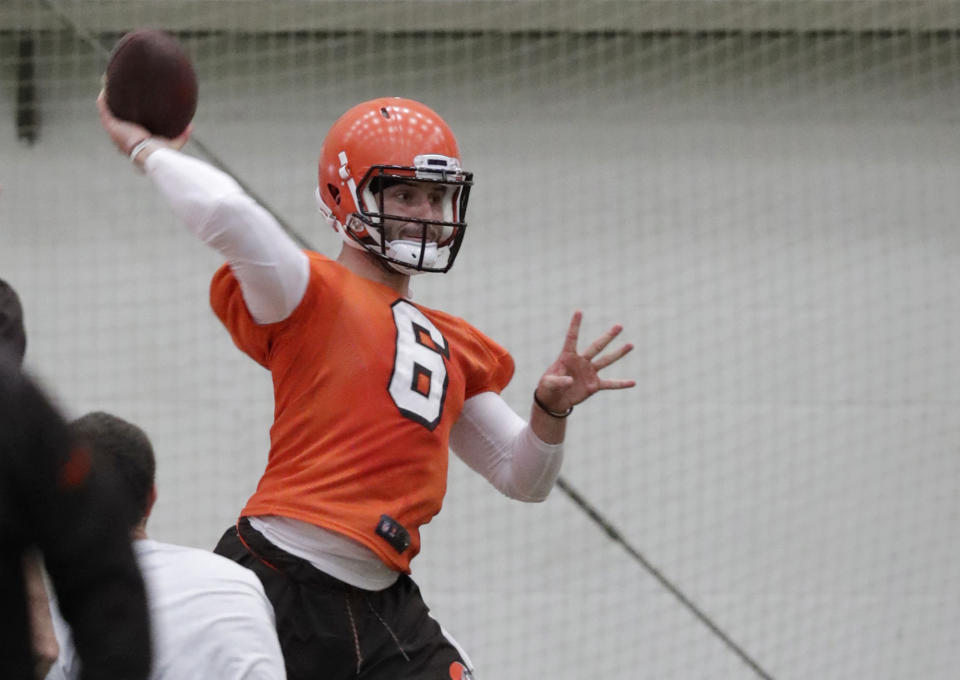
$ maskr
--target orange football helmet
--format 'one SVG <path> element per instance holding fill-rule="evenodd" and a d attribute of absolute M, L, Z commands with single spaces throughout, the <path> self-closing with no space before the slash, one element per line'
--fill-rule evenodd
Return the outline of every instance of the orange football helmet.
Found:
<path fill-rule="evenodd" d="M 438 114 L 420 102 L 396 97 L 374 99 L 351 108 L 334 123 L 324 140 L 319 159 L 317 197 L 318 207 L 332 227 L 349 246 L 363 249 L 379 257 L 393 270 L 408 274 L 448 271 L 453 264 L 465 233 L 466 223 L 464 219 L 473 173 L 462 171 L 457 142 L 450 128 Z M 442 221 L 383 213 L 382 189 L 399 181 L 444 185 Z M 384 234 L 385 219 L 417 224 L 421 227 L 419 238 L 404 237 L 402 241 L 389 241 Z M 438 241 L 428 239 L 428 228 L 432 225 L 440 227 Z"/>

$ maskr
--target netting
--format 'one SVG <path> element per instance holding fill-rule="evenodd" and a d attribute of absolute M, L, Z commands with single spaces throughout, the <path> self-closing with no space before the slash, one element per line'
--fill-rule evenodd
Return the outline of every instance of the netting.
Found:
<path fill-rule="evenodd" d="M 235 349 L 207 306 L 207 284 L 220 259 L 182 229 L 145 179 L 134 174 L 99 129 L 94 104 L 106 51 L 123 31 L 146 24 L 174 29 L 194 59 L 201 86 L 195 136 L 317 250 L 334 256 L 340 244 L 313 212 L 316 156 L 328 125 L 355 102 L 390 93 L 420 99 L 439 111 L 457 132 L 466 167 L 477 173 L 464 249 L 450 274 L 414 280 L 415 299 L 464 317 L 512 350 L 519 370 L 503 396 L 524 416 L 537 378 L 558 351 L 571 310 L 584 308 L 586 338 L 619 321 L 638 349 L 613 372 L 639 380 L 632 392 L 599 395 L 579 408 L 570 420 L 564 476 L 648 563 L 636 559 L 562 492 L 533 507 L 507 500 L 459 462 L 453 462 L 445 509 L 427 528 L 413 571 L 436 617 L 468 650 L 482 678 L 951 678 L 960 664 L 960 581 L 956 576 L 960 487 L 960 233 L 957 229 L 960 177 L 960 8 L 956 2 L 788 1 L 258 2 L 17 2 L 0 9 L 0 272 L 19 289 L 27 312 L 29 368 L 43 378 L 71 416 L 103 408 L 144 426 L 156 444 L 160 498 L 149 531 L 156 539 L 210 547 L 243 506 L 265 464 L 272 404 L 269 375 Z M 652 566 L 717 627 L 713 631 L 651 573 Z"/>

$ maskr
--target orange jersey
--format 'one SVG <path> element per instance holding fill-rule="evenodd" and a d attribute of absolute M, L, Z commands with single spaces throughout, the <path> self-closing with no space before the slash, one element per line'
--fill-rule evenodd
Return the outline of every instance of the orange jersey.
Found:
<path fill-rule="evenodd" d="M 420 547 L 419 528 L 439 512 L 446 489 L 449 433 L 467 398 L 486 391 L 499 392 L 511 380 L 514 364 L 509 353 L 463 320 L 410 302 L 388 287 L 356 275 L 338 263 L 310 251 L 310 277 L 304 297 L 287 320 L 259 326 L 248 313 L 239 284 L 227 264 L 216 273 L 211 284 L 211 305 L 239 348 L 272 372 L 275 407 L 268 464 L 255 492 L 242 512 L 243 516 L 278 515 L 309 522 L 353 538 L 373 550 L 388 566 L 406 572 Z M 384 535 L 384 514 L 409 532 L 409 545 L 405 547 Z"/>

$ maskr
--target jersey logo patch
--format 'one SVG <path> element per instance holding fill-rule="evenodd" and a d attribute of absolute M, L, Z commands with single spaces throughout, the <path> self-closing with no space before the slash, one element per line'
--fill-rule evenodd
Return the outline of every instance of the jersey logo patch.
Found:
<path fill-rule="evenodd" d="M 411 541 L 409 532 L 398 522 L 386 514 L 382 514 L 379 521 L 376 529 L 376 533 L 383 538 L 399 553 L 403 553 L 409 546 Z"/>

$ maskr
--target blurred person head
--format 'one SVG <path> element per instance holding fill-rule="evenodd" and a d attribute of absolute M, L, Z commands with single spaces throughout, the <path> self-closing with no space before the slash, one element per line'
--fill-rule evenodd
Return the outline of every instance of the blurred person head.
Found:
<path fill-rule="evenodd" d="M 14 288 L 4 280 L 0 279 L 0 348 L 8 353 L 18 364 L 22 364 L 26 346 L 26 335 L 23 320 L 23 309 L 18 295 Z"/>
<path fill-rule="evenodd" d="M 146 538 L 145 526 L 157 496 L 155 481 L 155 457 L 151 442 L 145 432 L 137 426 L 116 416 L 103 412 L 91 412 L 69 423 L 74 444 L 88 449 L 95 467 L 108 472 L 116 481 L 118 495 L 123 499 L 123 514 L 121 518 L 132 533 L 134 538 Z"/>

